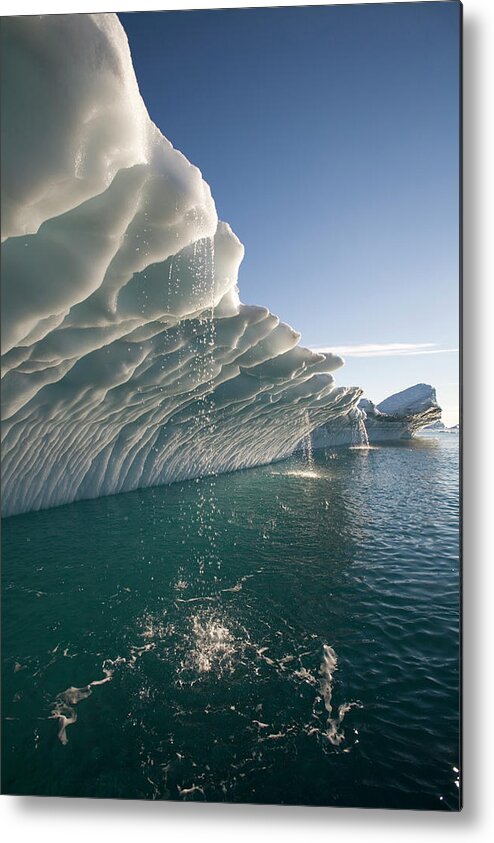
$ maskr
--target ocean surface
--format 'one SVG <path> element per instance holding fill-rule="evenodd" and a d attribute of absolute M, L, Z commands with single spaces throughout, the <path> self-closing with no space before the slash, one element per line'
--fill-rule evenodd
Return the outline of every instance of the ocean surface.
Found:
<path fill-rule="evenodd" d="M 459 591 L 458 436 L 442 434 L 395 445 L 303 454 L 270 466 L 89 501 L 3 520 L 3 793 L 20 794 L 456 810 L 459 806 Z"/>

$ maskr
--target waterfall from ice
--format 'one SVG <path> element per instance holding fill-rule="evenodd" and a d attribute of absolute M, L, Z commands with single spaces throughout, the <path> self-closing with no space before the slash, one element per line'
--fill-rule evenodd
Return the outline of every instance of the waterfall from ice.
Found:
<path fill-rule="evenodd" d="M 361 417 L 358 422 L 358 430 L 360 439 L 360 443 L 363 447 L 368 448 L 369 446 L 369 441 L 366 427 L 363 419 Z"/>
<path fill-rule="evenodd" d="M 195 330 L 195 356 L 194 365 L 197 385 L 196 389 L 198 397 L 196 408 L 194 443 L 197 450 L 201 478 L 198 482 L 196 507 L 189 517 L 185 513 L 185 521 L 190 522 L 187 533 L 191 538 L 194 531 L 200 540 L 193 552 L 196 560 L 199 577 L 196 586 L 204 593 L 207 589 L 207 582 L 204 576 L 207 568 L 220 568 L 220 561 L 217 550 L 217 539 L 215 481 L 212 471 L 213 439 L 215 428 L 215 409 L 214 405 L 216 328 L 215 321 L 215 255 L 213 238 L 205 238 L 194 245 L 193 261 L 194 265 L 194 291 L 201 300 L 207 301 L 208 305 L 198 318 Z M 191 529 L 195 524 L 195 530 Z"/>
<path fill-rule="evenodd" d="M 304 425 L 306 432 L 303 441 L 303 452 L 309 471 L 314 471 L 314 465 L 313 446 L 312 441 L 310 420 L 309 411 L 305 409 L 304 418 Z"/>
<path fill-rule="evenodd" d="M 369 440 L 365 424 L 363 418 L 361 417 L 353 421 L 351 437 L 351 447 L 364 449 L 369 448 Z"/>

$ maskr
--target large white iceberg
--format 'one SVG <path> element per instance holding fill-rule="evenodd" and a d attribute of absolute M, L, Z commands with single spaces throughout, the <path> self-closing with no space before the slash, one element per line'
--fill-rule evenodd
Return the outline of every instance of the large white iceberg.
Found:
<path fill-rule="evenodd" d="M 331 373 L 343 363 L 337 355 L 315 353 L 298 345 L 299 334 L 264 308 L 241 304 L 236 283 L 244 248 L 227 224 L 218 221 L 210 190 L 199 172 L 162 135 L 149 118 L 137 86 L 125 33 L 114 14 L 21 17 L 2 21 L 2 319 L 3 411 L 2 434 L 3 514 L 7 515 L 167 482 L 269 462 L 290 454 L 302 436 L 321 424 L 351 412 L 361 393 L 357 388 L 337 388 Z"/>

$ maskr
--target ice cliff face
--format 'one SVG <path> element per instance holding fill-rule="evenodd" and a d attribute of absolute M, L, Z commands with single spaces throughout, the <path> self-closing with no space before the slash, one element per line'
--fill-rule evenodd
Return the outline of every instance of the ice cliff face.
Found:
<path fill-rule="evenodd" d="M 289 454 L 306 432 L 353 409 L 361 391 L 336 387 L 331 373 L 343 363 L 337 356 L 314 353 L 298 345 L 299 335 L 265 308 L 241 304 L 236 280 L 244 248 L 227 224 L 218 221 L 212 196 L 200 173 L 161 134 L 149 118 L 138 90 L 124 31 L 114 14 L 5 18 L 2 28 L 2 438 L 3 514 L 12 514 L 172 481 L 269 462 Z"/>

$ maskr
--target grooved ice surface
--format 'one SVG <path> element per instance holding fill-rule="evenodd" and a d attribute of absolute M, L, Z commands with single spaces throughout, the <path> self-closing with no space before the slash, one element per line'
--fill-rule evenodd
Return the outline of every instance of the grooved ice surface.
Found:
<path fill-rule="evenodd" d="M 336 387 L 331 373 L 343 363 L 337 355 L 319 354 L 299 346 L 299 334 L 264 308 L 241 304 L 236 282 L 244 248 L 227 223 L 219 222 L 210 190 L 197 169 L 165 139 L 149 117 L 138 90 L 125 33 L 115 14 L 8 18 L 2 25 L 2 360 L 3 514 L 7 515 L 201 475 L 265 463 L 287 456 L 310 430 L 351 411 L 360 395 L 360 389 Z"/>

